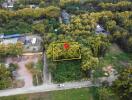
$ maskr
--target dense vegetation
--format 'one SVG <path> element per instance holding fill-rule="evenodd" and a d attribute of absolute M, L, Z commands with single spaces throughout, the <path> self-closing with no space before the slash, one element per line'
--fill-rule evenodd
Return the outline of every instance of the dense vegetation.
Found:
<path fill-rule="evenodd" d="M 6 45 L 4 44 L 0 44 L 0 57 L 11 56 L 17 56 L 22 54 L 23 50 L 23 44 L 19 42 L 15 44 L 10 44 Z M 1 57 L 1 59 L 2 59 L 2 58 Z"/>
<path fill-rule="evenodd" d="M 131 87 L 132 77 L 132 68 L 130 67 L 128 67 L 124 70 L 123 70 L 117 80 L 115 80 L 115 82 L 113 84 L 113 89 L 117 94 L 119 96 L 121 100 L 126 100 L 124 99 L 131 100 L 131 93 L 132 93 L 131 89 L 132 85 Z"/>
<path fill-rule="evenodd" d="M 80 64 L 80 60 L 78 61 L 63 61 L 63 63 L 59 62 L 55 64 L 57 65 L 53 64 L 55 65 L 51 67 L 54 80 L 58 82 L 70 81 L 75 80 L 79 80 L 83 77 L 83 73 L 81 71 Z"/>
<path fill-rule="evenodd" d="M 132 92 L 128 90 L 131 88 L 130 81 L 132 80 L 127 79 L 127 74 L 122 73 L 126 67 L 126 64 L 124 67 L 124 63 L 127 64 L 127 67 L 131 66 L 132 62 L 132 31 L 132 4 L 131 0 L 84 0 L 83 2 L 80 0 L 45 0 L 47 1 L 41 0 L 27 0 L 26 2 L 22 2 L 26 0 L 19 0 L 13 10 L 11 11 L 3 9 L 0 9 L 0 33 L 12 34 L 15 33 L 23 33 L 28 34 L 28 32 L 32 32 L 32 34 L 38 34 L 42 37 L 43 41 L 43 47 L 44 52 L 46 52 L 49 64 L 49 68 L 52 73 L 54 82 L 63 82 L 67 81 L 78 80 L 82 78 L 90 78 L 90 74 L 93 69 L 95 72 L 103 70 L 101 68 L 106 66 L 111 65 L 117 70 L 119 74 L 124 75 L 124 77 L 119 76 L 119 79 L 115 81 L 114 86 L 116 94 L 119 95 L 122 100 L 125 98 L 130 99 L 129 93 Z M 53 55 L 52 44 L 60 42 L 75 42 L 77 43 L 73 48 L 80 46 L 81 50 L 81 59 L 68 61 L 64 61 L 54 62 L 53 59 Z M 0 56 L 15 55 L 19 55 L 22 51 L 14 45 L 9 45 L 7 51 L 5 45 L 0 45 Z M 61 45 L 59 45 L 54 52 L 55 56 L 55 59 L 67 58 L 70 56 L 79 56 L 76 52 L 72 51 L 67 53 L 68 52 L 63 52 Z M 68 24 L 61 23 L 59 19 L 61 15 L 61 11 L 65 9 L 70 15 L 70 23 Z M 107 88 L 103 88 L 99 90 L 100 92 L 100 97 L 103 97 L 103 100 L 109 100 L 109 95 L 111 98 L 111 91 Z M 117 44 L 120 48 L 122 52 L 117 54 L 109 52 L 112 44 Z M 95 30 L 98 24 L 104 28 L 108 34 L 102 33 L 96 34 Z M 30 8 L 29 5 L 31 4 L 35 4 L 40 6 L 40 8 Z M 28 67 L 32 69 L 33 65 L 29 63 Z M 125 78 L 128 81 L 124 81 Z M 123 82 L 120 85 L 119 82 Z M 105 92 L 105 95 L 102 93 Z"/>
<path fill-rule="evenodd" d="M 9 70 L 9 69 L 6 68 L 4 64 L 0 64 L 0 89 L 2 89 L 7 88 L 11 86 L 11 74 Z"/>

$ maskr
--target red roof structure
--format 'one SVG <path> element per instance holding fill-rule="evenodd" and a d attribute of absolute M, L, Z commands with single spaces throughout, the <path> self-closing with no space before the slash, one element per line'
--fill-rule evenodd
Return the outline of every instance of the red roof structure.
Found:
<path fill-rule="evenodd" d="M 64 49 L 69 49 L 69 47 L 70 47 L 68 43 L 64 43 L 63 47 L 64 45 Z"/>

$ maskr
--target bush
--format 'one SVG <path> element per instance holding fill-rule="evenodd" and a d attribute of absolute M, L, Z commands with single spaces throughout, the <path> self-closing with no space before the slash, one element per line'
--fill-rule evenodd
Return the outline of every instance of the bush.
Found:
<path fill-rule="evenodd" d="M 110 100 L 110 97 L 111 99 L 114 95 L 114 93 L 108 88 L 99 88 L 98 91 L 99 96 L 99 100 Z"/>
<path fill-rule="evenodd" d="M 44 8 L 46 5 L 45 1 L 41 1 L 43 2 L 40 2 L 39 6 L 40 8 Z"/>
<path fill-rule="evenodd" d="M 130 10 L 131 12 L 132 8 L 132 3 L 128 1 L 122 1 L 115 4 L 111 3 L 101 3 L 100 2 L 99 7 L 101 7 L 102 10 L 106 10 L 117 11 L 125 11 Z"/>
<path fill-rule="evenodd" d="M 127 42 L 127 51 L 132 53 L 132 36 L 130 36 Z"/>
<path fill-rule="evenodd" d="M 0 90 L 3 89 L 7 88 L 11 86 L 11 74 L 9 70 L 8 70 L 4 64 L 0 64 Z"/>
<path fill-rule="evenodd" d="M 4 29 L 2 33 L 11 34 L 18 33 L 18 31 L 21 35 L 23 33 L 27 33 L 31 32 L 32 28 L 31 30 L 31 25 L 27 23 L 23 20 L 12 20 L 10 21 L 9 22 L 9 23 L 4 25 L 3 28 Z"/>
<path fill-rule="evenodd" d="M 42 57 L 40 57 L 37 62 L 36 65 L 35 65 L 38 70 L 43 71 L 43 62 Z"/>
<path fill-rule="evenodd" d="M 33 77 L 33 85 L 35 86 L 40 85 L 44 82 L 43 81 L 42 77 L 43 79 L 42 74 L 42 73 L 36 73 L 38 74 L 34 74 Z"/>
<path fill-rule="evenodd" d="M 18 64 L 10 63 L 9 66 L 9 70 L 12 71 L 16 71 L 14 70 L 18 69 Z"/>
<path fill-rule="evenodd" d="M 26 68 L 32 73 L 34 72 L 34 62 L 30 62 L 26 64 L 25 63 Z"/>
<path fill-rule="evenodd" d="M 0 56 L 4 57 L 7 56 L 14 56 L 21 55 L 23 52 L 23 44 L 19 42 L 15 44 L 7 44 L 9 45 L 0 44 Z"/>
<path fill-rule="evenodd" d="M 49 17 L 54 18 L 52 17 L 56 18 L 60 16 L 60 8 L 54 6 L 50 6 L 46 8 L 45 9 L 44 11 L 46 16 Z"/>

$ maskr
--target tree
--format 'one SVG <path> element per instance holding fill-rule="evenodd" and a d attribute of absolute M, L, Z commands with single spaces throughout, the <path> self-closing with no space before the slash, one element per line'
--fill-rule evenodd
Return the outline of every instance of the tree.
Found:
<path fill-rule="evenodd" d="M 60 59 L 58 60 L 65 59 L 70 59 L 78 57 L 79 58 L 81 54 L 81 60 L 82 60 L 81 64 L 81 68 L 85 71 L 89 70 L 93 68 L 97 68 L 95 67 L 97 66 L 99 61 L 98 58 L 94 57 L 93 56 L 91 50 L 83 46 L 79 47 L 82 49 L 80 49 L 81 51 L 80 53 L 78 52 L 79 44 L 74 44 L 76 43 L 70 44 L 69 44 L 71 49 L 67 50 L 63 50 L 63 44 L 62 46 L 60 42 L 60 44 L 58 43 L 59 44 L 52 43 L 48 48 L 47 52 L 45 53 L 47 53 L 47 57 L 50 59 L 56 60 Z M 54 50 L 53 48 L 54 46 Z"/>
<path fill-rule="evenodd" d="M 108 32 L 109 31 L 113 31 L 113 30 L 116 26 L 116 22 L 113 20 L 109 20 L 111 21 L 107 21 L 105 25 L 105 26 Z"/>
<path fill-rule="evenodd" d="M 98 57 L 106 55 L 105 54 L 105 53 L 109 46 L 110 45 L 109 40 L 107 36 L 103 34 L 99 34 L 99 35 L 92 36 L 87 39 L 88 41 L 87 40 L 87 45 L 89 45 L 94 56 Z"/>
<path fill-rule="evenodd" d="M 3 23 L 9 22 L 8 21 L 11 13 L 8 11 L 1 9 L 0 12 L 0 26 L 4 24 Z"/>
<path fill-rule="evenodd" d="M 40 2 L 39 7 L 42 8 L 46 7 L 46 5 L 45 1 L 41 1 L 43 2 Z"/>
<path fill-rule="evenodd" d="M 5 51 L 6 55 L 10 55 L 15 56 L 21 55 L 23 52 L 23 44 L 19 42 L 15 44 L 9 44 L 5 46 Z"/>
<path fill-rule="evenodd" d="M 104 87 L 101 88 L 99 88 L 98 91 L 99 96 L 99 100 L 110 100 L 110 97 L 111 99 L 114 94 L 115 93 L 111 93 L 113 92 L 108 88 Z"/>
<path fill-rule="evenodd" d="M 0 89 L 4 89 L 10 87 L 11 85 L 11 74 L 9 70 L 2 64 L 0 64 Z"/>
<path fill-rule="evenodd" d="M 40 57 L 35 65 L 36 69 L 42 72 L 43 70 L 43 64 L 42 57 Z"/>
<path fill-rule="evenodd" d="M 25 5 L 34 4 L 39 4 L 39 2 L 43 1 L 41 0 L 18 0 L 18 2 Z"/>
<path fill-rule="evenodd" d="M 69 43 L 69 48 L 66 50 L 64 47 L 64 43 L 58 43 L 54 42 L 56 43 L 51 43 L 49 47 L 48 48 L 47 52 L 47 56 L 49 59 L 58 60 L 67 59 L 71 59 L 78 58 L 79 59 L 80 58 L 80 54 L 79 49 L 80 51 L 80 45 L 76 42 L 67 42 L 68 45 Z"/>
<path fill-rule="evenodd" d="M 132 37 L 131 35 L 128 39 L 127 46 L 127 48 L 128 52 L 132 52 Z"/>
<path fill-rule="evenodd" d="M 89 71 L 87 70 L 91 71 L 89 70 L 96 68 L 99 62 L 98 58 L 95 57 L 94 58 L 90 49 L 85 47 L 82 47 L 81 51 L 82 61 L 82 66 L 81 66 L 84 71 Z"/>
<path fill-rule="evenodd" d="M 43 50 L 45 50 L 47 42 L 46 35 L 46 30 L 45 32 L 46 26 L 43 24 L 45 23 L 39 23 L 32 26 L 32 27 L 34 31 L 35 34 L 36 32 L 39 33 L 42 38 L 43 42 L 42 40 L 42 43 Z"/>
<path fill-rule="evenodd" d="M 0 44 L 0 56 L 3 57 L 6 55 L 5 49 L 5 45 L 4 44 Z"/>
<path fill-rule="evenodd" d="M 4 2 L 7 0 L 0 0 L 0 5 Z"/>
<path fill-rule="evenodd" d="M 37 23 L 39 24 L 35 24 L 32 26 L 34 33 L 36 32 L 40 34 L 42 37 L 44 35 L 45 31 L 45 25 L 42 23 Z"/>
<path fill-rule="evenodd" d="M 132 81 L 132 67 L 131 66 L 129 67 L 124 69 L 120 74 L 118 78 L 119 79 L 116 79 L 113 83 L 113 89 L 118 96 L 119 94 L 120 99 L 123 100 L 131 100 L 132 88 L 132 83 L 131 85 Z"/>
<path fill-rule="evenodd" d="M 17 54 L 15 55 L 21 55 L 23 52 L 23 44 L 21 42 L 17 42 L 15 45 L 15 50 L 13 51 Z"/>
<path fill-rule="evenodd" d="M 5 44 L 0 44 L 0 56 L 4 56 L 2 57 L 11 55 L 14 56 L 18 56 L 22 54 L 23 52 L 23 44 L 20 42 L 15 43 L 17 44 L 11 44 L 3 45 Z"/>
<path fill-rule="evenodd" d="M 124 0 L 116 3 L 112 2 L 114 3 L 103 3 L 105 2 L 99 3 L 99 7 L 104 10 L 118 11 L 125 11 L 131 9 L 131 7 L 132 3 L 130 1 L 126 0 L 127 1 Z M 119 1 L 117 0 L 111 0 L 114 1 Z"/>
<path fill-rule="evenodd" d="M 49 17 L 54 18 L 58 18 L 60 15 L 60 8 L 54 6 L 50 6 L 46 8 L 45 9 L 44 11 L 46 16 Z"/>
<path fill-rule="evenodd" d="M 10 63 L 9 65 L 9 69 L 11 72 L 16 70 L 17 68 L 18 70 L 18 64 Z"/>
<path fill-rule="evenodd" d="M 33 74 L 35 73 L 34 64 L 35 66 L 34 62 L 29 62 L 25 64 L 26 68 Z"/>

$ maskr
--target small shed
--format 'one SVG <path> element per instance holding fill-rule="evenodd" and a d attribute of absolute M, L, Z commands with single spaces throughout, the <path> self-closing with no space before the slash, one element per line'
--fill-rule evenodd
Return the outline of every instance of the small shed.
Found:
<path fill-rule="evenodd" d="M 12 34 L 10 35 L 4 35 L 4 39 L 14 38 L 23 37 L 25 35 L 19 34 Z"/>
<path fill-rule="evenodd" d="M 36 38 L 32 38 L 31 42 L 33 43 L 31 44 L 36 44 L 37 39 Z"/>
<path fill-rule="evenodd" d="M 71 23 L 70 22 L 70 16 L 64 9 L 61 14 L 62 19 L 65 24 Z"/>
<path fill-rule="evenodd" d="M 96 34 L 101 34 L 99 33 L 106 34 L 106 35 L 110 33 L 104 29 L 101 25 L 97 24 L 96 29 L 95 30 Z"/>
<path fill-rule="evenodd" d="M 97 34 L 98 33 L 105 31 L 103 27 L 101 27 L 98 23 L 95 30 Z"/>
<path fill-rule="evenodd" d="M 0 39 L 3 39 L 4 38 L 4 34 L 0 34 Z"/>

